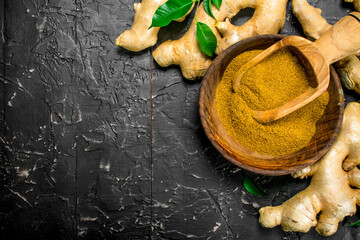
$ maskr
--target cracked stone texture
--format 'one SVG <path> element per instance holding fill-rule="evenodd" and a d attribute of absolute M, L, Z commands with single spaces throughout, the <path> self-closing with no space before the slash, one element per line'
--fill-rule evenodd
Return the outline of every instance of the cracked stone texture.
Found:
<path fill-rule="evenodd" d="M 203 132 L 198 115 L 198 91 L 200 82 L 190 82 L 183 79 L 177 67 L 161 68 L 152 59 L 150 49 L 135 53 L 113 46 L 118 34 L 131 27 L 133 16 L 133 1 L 127 0 L 5 0 L 0 2 L 0 66 L 0 95 L 3 100 L 0 106 L 1 175 L 0 218 L 2 239 L 219 239 L 360 239 L 360 228 L 350 228 L 345 226 L 359 219 L 359 214 L 347 218 L 339 224 L 339 231 L 330 238 L 321 237 L 313 229 L 307 234 L 283 232 L 280 228 L 264 229 L 258 223 L 258 209 L 263 206 L 280 204 L 307 186 L 310 181 L 293 179 L 289 176 L 269 177 L 250 174 L 230 164 L 213 148 Z M 350 4 L 344 4 L 339 0 L 325 1 L 308 1 L 323 10 L 323 15 L 333 24 L 352 9 Z M 160 30 L 159 43 L 171 38 L 179 38 L 190 24 L 191 16 L 182 23 L 176 23 Z M 243 190 L 242 181 L 246 173 L 267 190 L 268 195 L 263 197 L 254 196 Z M 281 33 L 303 35 L 289 4 L 285 27 Z M 233 20 L 240 24 L 250 17 L 253 11 L 246 8 Z M 345 90 L 347 101 L 358 101 L 360 96 Z"/>

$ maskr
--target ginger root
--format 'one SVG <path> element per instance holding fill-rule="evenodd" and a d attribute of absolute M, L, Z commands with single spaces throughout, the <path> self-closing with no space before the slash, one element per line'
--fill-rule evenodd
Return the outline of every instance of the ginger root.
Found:
<path fill-rule="evenodd" d="M 322 11 L 318 8 L 316 8 L 310 5 L 307 1 L 308 0 L 293 0 L 292 2 L 293 12 L 295 16 L 296 16 L 300 23 L 306 36 L 310 39 L 315 40 L 317 39 L 331 27 L 331 26 L 326 20 L 326 19 L 321 16 Z"/>
<path fill-rule="evenodd" d="M 196 77 L 203 76 L 210 65 L 212 61 L 206 54 L 202 52 L 199 45 L 197 41 L 196 32 L 196 19 L 193 20 L 188 30 L 183 37 L 177 40 L 169 40 L 163 43 L 153 52 L 153 56 L 156 62 L 162 67 L 166 67 L 173 64 L 180 65 L 183 76 L 188 79 L 195 79 Z M 196 11 L 197 20 L 206 24 L 209 26 L 217 38 L 218 40 L 220 37 L 219 33 L 215 30 L 215 20 L 209 16 L 208 16 L 203 7 L 203 4 L 201 4 Z M 213 6 L 213 12 L 216 17 L 219 11 Z M 223 1 L 221 8 L 223 8 L 224 2 Z"/>
<path fill-rule="evenodd" d="M 264 34 L 277 33 L 283 27 L 285 20 L 286 8 L 287 0 L 275 0 L 271 1 L 265 0 L 245 0 L 239 1 L 223 0 L 219 11 L 213 4 L 212 10 L 214 15 L 218 22 L 206 14 L 202 4 L 196 11 L 197 21 L 202 22 L 208 25 L 216 36 L 218 41 L 218 45 L 215 53 L 219 54 L 229 46 L 245 38 L 257 35 Z M 210 58 L 202 52 L 197 41 L 196 34 L 196 20 L 194 19 L 190 27 L 183 37 L 177 40 L 169 40 L 161 44 L 153 53 L 153 57 L 160 66 L 166 67 L 173 64 L 180 65 L 183 76 L 188 79 L 194 79 L 203 76 L 212 62 Z M 247 7 L 256 8 L 253 17 L 242 26 L 234 26 L 228 21 L 242 9 Z"/>
<path fill-rule="evenodd" d="M 345 0 L 345 2 L 349 2 L 353 3 L 354 7 L 356 10 L 356 11 L 360 12 L 360 0 Z"/>
<path fill-rule="evenodd" d="M 293 0 L 292 3 L 294 15 L 295 14 L 303 28 L 305 34 L 308 38 L 316 40 L 332 26 L 328 23 L 327 23 L 326 19 L 321 16 L 321 9 L 312 6 L 308 4 L 307 0 Z M 342 83 L 347 89 L 357 91 L 355 92 L 360 93 L 360 61 L 354 54 L 335 63 L 334 65 L 340 77 Z M 360 4 L 360 0 L 354 0 L 354 5 L 356 9 L 355 4 Z M 359 7 L 359 5 L 356 6 Z"/>
<path fill-rule="evenodd" d="M 285 22 L 286 12 L 286 7 L 288 0 L 278 0 L 274 1 L 262 0 L 253 0 L 251 1 L 244 1 L 241 7 L 238 11 L 244 8 L 249 7 L 255 9 L 254 14 L 250 20 L 240 26 L 235 26 L 230 23 L 230 19 L 235 15 L 230 15 L 226 17 L 225 21 L 219 21 L 216 25 L 216 27 L 224 38 L 220 39 L 217 53 L 220 53 L 230 46 L 246 38 L 258 35 L 265 34 L 275 34 L 279 32 L 283 27 Z"/>
<path fill-rule="evenodd" d="M 150 25 L 151 25 L 153 16 L 159 6 L 168 1 L 169 0 L 144 0 L 140 3 L 134 3 L 134 9 L 135 13 L 133 25 L 132 25 L 131 29 L 124 31 L 116 40 L 115 44 L 124 48 L 128 50 L 136 52 L 143 50 L 156 44 L 158 38 L 157 35 L 161 27 L 153 27 L 149 29 Z M 191 12 L 192 7 L 187 14 L 182 18 L 175 21 L 183 21 L 187 15 Z"/>
<path fill-rule="evenodd" d="M 293 173 L 292 176 L 302 178 L 312 176 L 311 182 L 308 188 L 299 193 L 279 206 L 273 207 L 265 207 L 260 209 L 260 217 L 259 221 L 262 226 L 270 228 L 280 225 L 284 231 L 289 231 L 308 232 L 311 227 L 316 227 L 316 231 L 322 235 L 329 236 L 335 233 L 338 227 L 338 223 L 344 219 L 344 217 L 353 215 L 356 211 L 356 205 L 360 205 L 360 189 L 355 189 L 360 187 L 360 170 L 355 166 L 360 164 L 360 103 L 351 102 L 345 109 L 344 118 L 339 135 L 330 149 L 323 158 L 314 164 L 300 171 Z M 318 220 L 317 217 L 318 212 L 320 214 Z"/>
<path fill-rule="evenodd" d="M 358 58 L 354 55 L 345 58 L 339 61 L 335 64 L 335 66 L 340 77 L 342 84 L 348 89 L 353 90 L 360 94 L 360 62 Z"/>
<path fill-rule="evenodd" d="M 202 22 L 208 25 L 218 39 L 218 46 L 215 53 L 218 54 L 231 45 L 245 38 L 257 35 L 264 34 L 277 33 L 283 26 L 285 21 L 286 7 L 288 0 L 275 0 L 271 1 L 265 0 L 245 0 L 239 1 L 223 0 L 220 11 L 212 4 L 212 10 L 217 21 L 209 16 L 205 11 L 202 3 L 196 12 L 196 16 L 188 30 L 182 38 L 173 41 L 169 40 L 163 43 L 152 53 L 155 60 L 160 66 L 165 67 L 173 64 L 180 65 L 183 76 L 188 79 L 194 79 L 203 76 L 212 62 L 211 58 L 202 52 L 197 41 L 196 32 L 196 25 L 197 21 Z M 155 27 L 148 29 L 151 24 L 153 16 L 159 6 L 168 0 L 144 0 L 140 3 L 134 3 L 135 16 L 133 24 L 130 30 L 123 32 L 116 40 L 116 45 L 123 47 L 131 51 L 140 51 L 151 46 L 155 45 L 160 27 Z M 233 26 L 229 20 L 241 10 L 248 7 L 255 8 L 254 16 L 242 26 Z M 185 18 L 177 20 L 180 21 Z"/>

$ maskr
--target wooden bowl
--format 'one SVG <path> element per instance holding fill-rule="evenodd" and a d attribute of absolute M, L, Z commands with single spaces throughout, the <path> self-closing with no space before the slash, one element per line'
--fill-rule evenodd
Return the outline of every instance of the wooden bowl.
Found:
<path fill-rule="evenodd" d="M 275 176 L 288 174 L 301 169 L 319 160 L 328 150 L 338 135 L 343 117 L 344 105 L 343 91 L 338 77 L 332 66 L 330 72 L 331 77 L 328 89 L 329 95 L 329 103 L 321 119 L 317 122 L 315 134 L 307 145 L 303 148 L 293 153 L 280 156 L 270 156 L 251 151 L 242 146 L 231 137 L 226 131 L 217 114 L 215 103 L 215 96 L 217 87 L 222 78 L 224 71 L 230 62 L 243 51 L 253 49 L 264 49 L 276 42 L 285 37 L 284 35 L 263 35 L 249 38 L 235 44 L 216 57 L 203 78 L 200 89 L 199 100 L 199 111 L 202 125 L 207 136 L 213 145 L 227 160 L 240 167 L 254 173 Z"/>

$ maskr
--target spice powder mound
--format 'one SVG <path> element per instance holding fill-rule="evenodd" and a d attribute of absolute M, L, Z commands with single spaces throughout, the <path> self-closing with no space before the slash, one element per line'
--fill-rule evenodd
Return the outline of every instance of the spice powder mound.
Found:
<path fill-rule="evenodd" d="M 215 100 L 217 113 L 227 133 L 243 146 L 250 150 L 260 153 L 274 156 L 292 153 L 305 147 L 315 133 L 316 129 L 316 123 L 324 113 L 329 100 L 329 95 L 327 91 L 310 103 L 289 115 L 269 124 L 262 124 L 253 119 L 251 110 L 268 110 L 282 105 L 304 92 L 309 86 L 309 82 L 304 68 L 296 56 L 292 54 L 290 50 L 284 49 L 272 54 L 264 60 L 249 70 L 242 78 L 239 90 L 235 93 L 233 90 L 233 84 L 237 71 L 246 63 L 259 54 L 263 50 L 253 50 L 244 52 L 232 60 L 226 69 L 221 81 L 217 87 Z"/>

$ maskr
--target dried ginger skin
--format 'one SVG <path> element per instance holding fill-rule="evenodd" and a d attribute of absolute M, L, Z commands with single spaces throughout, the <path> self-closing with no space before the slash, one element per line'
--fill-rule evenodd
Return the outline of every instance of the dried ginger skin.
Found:
<path fill-rule="evenodd" d="M 271 228 L 281 224 L 282 230 L 289 231 L 308 232 L 311 227 L 316 227 L 316 231 L 320 234 L 326 236 L 334 235 L 338 228 L 338 223 L 348 216 L 354 215 L 356 211 L 356 205 L 360 205 L 360 171 L 356 166 L 360 164 L 360 104 L 353 102 L 348 104 L 345 110 L 343 122 L 338 136 L 334 143 L 324 157 L 314 164 L 300 171 L 293 173 L 292 176 L 302 178 L 312 176 L 311 183 L 307 188 L 279 206 L 273 207 L 265 207 L 260 209 L 260 217 L 259 222 L 265 227 Z M 320 213 L 318 219 L 315 217 Z"/>
<path fill-rule="evenodd" d="M 303 30 L 307 37 L 314 40 L 318 39 L 324 33 L 332 26 L 321 16 L 321 9 L 312 6 L 305 0 L 293 0 L 292 3 L 294 15 L 297 17 L 303 28 Z M 357 91 L 355 92 L 360 93 L 360 61 L 354 54 L 335 63 L 335 67 L 340 77 L 342 83 L 347 89 Z M 354 0 L 354 4 L 355 8 L 359 11 L 360 5 L 360 0 Z"/>

